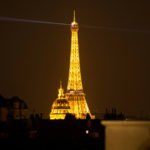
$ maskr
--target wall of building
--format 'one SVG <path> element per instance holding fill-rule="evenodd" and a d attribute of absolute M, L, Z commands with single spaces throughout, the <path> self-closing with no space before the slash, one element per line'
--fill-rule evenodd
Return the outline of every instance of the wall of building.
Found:
<path fill-rule="evenodd" d="M 102 123 L 105 127 L 105 149 L 108 150 L 150 150 L 150 121 L 102 121 Z"/>
<path fill-rule="evenodd" d="M 7 117 L 8 111 L 6 107 L 0 107 L 0 121 L 3 122 L 7 121 Z"/>

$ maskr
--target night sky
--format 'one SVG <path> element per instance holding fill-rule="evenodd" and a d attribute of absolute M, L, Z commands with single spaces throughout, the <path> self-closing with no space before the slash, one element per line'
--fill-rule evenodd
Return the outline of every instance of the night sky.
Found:
<path fill-rule="evenodd" d="M 79 32 L 79 45 L 81 68 L 82 77 L 84 90 L 86 94 L 87 102 L 92 113 L 100 114 L 105 112 L 105 108 L 117 107 L 118 112 L 122 111 L 127 115 L 138 116 L 142 115 L 145 117 L 150 116 L 150 58 L 150 11 L 148 3 L 133 1 L 128 2 L 124 1 L 98 0 L 83 0 L 79 1 L 75 0 L 57 0 L 53 1 L 49 0 L 42 1 L 12 0 L 0 2 L 0 17 L 8 17 L 58 22 L 67 23 L 71 23 L 73 18 L 73 10 L 76 9 L 76 18 L 79 25 L 102 26 L 116 28 L 126 28 L 136 30 L 144 30 L 148 33 L 111 30 L 80 27 Z M 33 108 L 38 113 L 42 112 L 44 117 L 48 117 L 52 103 L 57 97 L 58 89 L 60 80 L 62 80 L 64 89 L 66 91 L 68 76 L 70 53 L 71 35 L 70 26 L 65 26 L 18 22 L 0 21 L 0 94 L 7 98 L 14 96 L 18 96 L 25 101 L 28 105 L 30 112 L 33 112 Z"/>

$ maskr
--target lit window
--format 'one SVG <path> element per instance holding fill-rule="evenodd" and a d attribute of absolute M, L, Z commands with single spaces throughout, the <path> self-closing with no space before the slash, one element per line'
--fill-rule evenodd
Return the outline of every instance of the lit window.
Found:
<path fill-rule="evenodd" d="M 89 130 L 84 131 L 87 133 L 85 134 L 89 134 Z"/>

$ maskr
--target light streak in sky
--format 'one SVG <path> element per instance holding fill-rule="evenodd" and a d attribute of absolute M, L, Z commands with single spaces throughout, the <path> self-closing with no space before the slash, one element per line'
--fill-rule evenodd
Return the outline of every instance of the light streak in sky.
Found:
<path fill-rule="evenodd" d="M 140 30 L 125 28 L 112 27 L 104 26 L 92 26 L 84 25 L 80 25 L 80 27 L 88 28 L 97 29 L 102 29 L 107 30 L 118 31 L 131 32 L 143 33 L 150 34 L 150 31 L 148 30 Z"/>
<path fill-rule="evenodd" d="M 20 22 L 33 23 L 46 24 L 50 24 L 59 25 L 66 26 L 70 26 L 70 24 L 62 23 L 52 22 L 46 21 L 34 20 L 28 19 L 14 18 L 4 17 L 0 17 L 0 21 L 7 21 Z"/>
<path fill-rule="evenodd" d="M 81 28 L 97 29 L 109 30 L 113 31 L 117 31 L 130 32 L 141 33 L 150 34 L 150 30 L 139 30 L 135 29 L 123 28 L 114 27 L 102 26 L 94 26 L 84 25 L 80 25 Z M 70 26 L 70 24 L 64 23 L 53 22 L 47 21 L 34 20 L 28 19 L 16 18 L 4 17 L 0 17 L 0 21 L 6 21 L 21 22 L 31 23 L 46 24 L 58 25 L 65 26 Z"/>

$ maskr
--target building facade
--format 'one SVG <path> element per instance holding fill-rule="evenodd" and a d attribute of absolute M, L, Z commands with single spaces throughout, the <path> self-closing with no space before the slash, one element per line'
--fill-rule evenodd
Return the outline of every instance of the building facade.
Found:
<path fill-rule="evenodd" d="M 13 97 L 9 99 L 7 99 L 3 97 L 0 94 L 0 121 L 3 122 L 7 121 L 8 120 L 14 120 L 27 119 L 28 117 L 28 109 L 27 105 L 24 101 L 17 97 Z"/>

